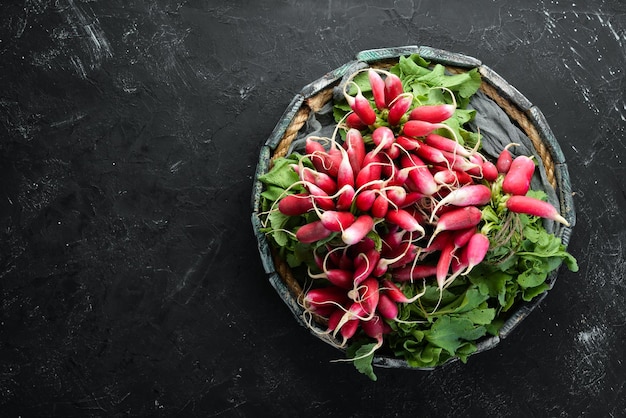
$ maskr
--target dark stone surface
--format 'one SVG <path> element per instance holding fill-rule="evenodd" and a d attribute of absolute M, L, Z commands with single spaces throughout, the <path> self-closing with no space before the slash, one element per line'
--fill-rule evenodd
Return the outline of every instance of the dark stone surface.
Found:
<path fill-rule="evenodd" d="M 625 135 L 626 5 L 618 0 L 564 2 L 550 1 L 302 1 L 205 1 L 34 0 L 0 3 L 0 409 L 2 416 L 258 416 L 260 410 L 271 416 L 623 416 L 625 409 L 626 242 Z M 425 45 L 474 57 L 512 84 L 541 111 L 560 144 L 569 168 L 578 221 L 568 247 L 582 266 L 577 275 L 564 270 L 543 303 L 494 349 L 433 372 L 379 369 L 375 384 L 348 365 L 329 362 L 340 353 L 313 337 L 295 321 L 266 278 L 250 222 L 252 182 L 259 153 L 289 103 L 302 88 L 353 59 L 359 51 L 403 45 Z"/>

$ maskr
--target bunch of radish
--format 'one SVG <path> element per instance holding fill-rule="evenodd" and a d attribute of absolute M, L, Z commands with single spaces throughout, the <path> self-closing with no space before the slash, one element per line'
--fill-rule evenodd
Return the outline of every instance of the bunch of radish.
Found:
<path fill-rule="evenodd" d="M 496 199 L 506 205 L 507 211 L 545 217 L 568 225 L 551 204 L 526 195 L 535 169 L 534 159 L 524 156 L 512 158 L 507 146 L 494 164 L 476 150 L 462 145 L 445 122 L 454 115 L 456 104 L 420 104 L 410 92 L 404 92 L 400 77 L 382 70 L 367 69 L 374 101 L 368 100 L 357 87 L 355 96 L 344 90 L 345 97 L 352 110 L 338 126 L 346 130 L 343 142 L 332 138 L 307 138 L 302 162 L 290 166 L 297 174 L 304 193 L 286 193 L 277 203 L 277 210 L 288 216 L 314 215 L 294 232 L 300 243 L 311 245 L 315 262 L 308 272 L 316 284 L 306 291 L 302 300 L 305 311 L 326 319 L 327 331 L 340 340 L 343 347 L 360 331 L 376 341 L 373 351 L 383 345 L 383 336 L 391 330 L 389 323 L 397 319 L 399 304 L 414 303 L 422 294 L 406 297 L 403 288 L 434 279 L 440 292 L 461 275 L 466 275 L 483 260 L 490 247 L 489 237 L 480 228 L 483 207 Z"/>

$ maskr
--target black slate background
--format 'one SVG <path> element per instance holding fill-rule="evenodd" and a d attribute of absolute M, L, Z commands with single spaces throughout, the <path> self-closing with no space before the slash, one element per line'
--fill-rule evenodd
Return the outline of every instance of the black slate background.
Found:
<path fill-rule="evenodd" d="M 366 1 L 54 0 L 0 1 L 0 414 L 7 417 L 176 416 L 226 417 L 235 416 L 473 416 L 514 417 L 625 416 L 626 235 L 625 140 L 626 4 L 619 0 L 582 1 Z M 562 147 L 570 168 L 578 218 L 569 249 L 580 260 L 580 273 L 563 272 L 543 304 L 495 349 L 434 372 L 380 369 L 375 384 L 356 372 L 351 365 L 330 362 L 341 355 L 299 326 L 264 277 L 250 223 L 250 193 L 259 150 L 292 98 L 303 86 L 352 59 L 360 50 L 405 45 L 426 45 L 474 56 L 503 76 L 542 110 Z"/>

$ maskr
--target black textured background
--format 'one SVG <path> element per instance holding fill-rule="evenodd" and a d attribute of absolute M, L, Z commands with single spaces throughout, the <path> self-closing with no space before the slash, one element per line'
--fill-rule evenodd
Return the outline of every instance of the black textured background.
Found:
<path fill-rule="evenodd" d="M 0 1 L 0 412 L 5 417 L 178 416 L 222 417 L 243 416 L 423 417 L 458 416 L 526 417 L 625 416 L 626 195 L 624 159 L 626 155 L 626 4 L 619 0 L 370 1 L 48 0 Z M 426 45 L 476 57 L 511 83 L 543 111 L 568 160 L 579 220 L 569 246 L 582 267 L 576 275 L 563 270 L 553 290 L 535 312 L 495 349 L 434 372 L 379 369 L 376 384 L 356 372 L 351 365 L 329 362 L 342 355 L 298 325 L 264 277 L 250 223 L 250 193 L 259 150 L 295 94 L 305 85 L 350 60 L 361 50 L 404 45 Z"/>

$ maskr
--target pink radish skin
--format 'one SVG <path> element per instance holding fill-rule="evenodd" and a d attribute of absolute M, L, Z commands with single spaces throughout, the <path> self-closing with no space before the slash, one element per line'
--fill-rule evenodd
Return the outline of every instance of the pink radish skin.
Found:
<path fill-rule="evenodd" d="M 404 135 L 400 135 L 396 137 L 395 143 L 403 149 L 407 151 L 411 151 L 416 149 L 421 145 L 420 141 L 417 140 L 413 138 L 410 138 Z"/>
<path fill-rule="evenodd" d="M 488 161 L 484 161 L 482 165 L 482 178 L 490 182 L 494 182 L 497 179 L 498 175 L 498 171 L 496 167 L 492 162 Z"/>
<path fill-rule="evenodd" d="M 305 147 L 305 152 L 306 152 L 317 171 L 327 174 L 334 178 L 336 177 L 340 160 L 332 156 L 327 152 L 322 144 L 310 138 L 306 140 Z"/>
<path fill-rule="evenodd" d="M 388 298 L 397 303 L 411 303 L 411 300 L 405 296 L 401 289 L 394 283 L 387 279 L 383 279 L 379 288 L 382 294 L 386 295 Z"/>
<path fill-rule="evenodd" d="M 373 278 L 368 278 L 361 283 L 360 283 L 357 289 L 359 294 L 358 302 L 363 308 L 364 312 L 370 315 L 374 314 L 379 301 L 379 283 L 377 279 Z"/>
<path fill-rule="evenodd" d="M 367 126 L 360 118 L 356 113 L 352 112 L 346 118 L 346 125 L 350 128 L 360 130 L 358 131 L 364 130 L 368 127 Z"/>
<path fill-rule="evenodd" d="M 461 248 L 465 247 L 470 240 L 476 233 L 476 227 L 472 227 L 462 230 L 455 231 L 452 235 L 455 248 Z"/>
<path fill-rule="evenodd" d="M 384 218 L 389 208 L 389 201 L 385 191 L 381 190 L 373 203 L 372 207 L 370 211 L 371 215 L 376 218 Z"/>
<path fill-rule="evenodd" d="M 380 293 L 377 309 L 379 315 L 386 319 L 396 319 L 398 315 L 399 310 L 396 302 L 395 302 L 388 296 L 384 293 Z"/>
<path fill-rule="evenodd" d="M 521 213 L 536 216 L 552 220 L 560 223 L 566 226 L 570 226 L 570 223 L 558 213 L 557 209 L 550 203 L 542 200 L 527 196 L 519 196 L 513 195 L 506 202 L 506 208 L 512 212 Z"/>
<path fill-rule="evenodd" d="M 431 240 L 441 232 L 444 231 L 452 231 L 464 229 L 476 226 L 480 222 L 482 213 L 479 209 L 474 206 L 467 206 L 444 213 L 439 218 L 434 232 L 433 233 Z"/>
<path fill-rule="evenodd" d="M 330 210 L 335 209 L 335 204 L 333 198 L 331 197 L 319 187 L 312 183 L 306 183 L 305 185 L 314 201 L 316 206 L 324 210 Z"/>
<path fill-rule="evenodd" d="M 342 149 L 342 155 L 343 157 L 338 167 L 337 180 L 337 187 L 341 188 L 347 185 L 353 187 L 355 184 L 355 178 L 353 169 L 347 152 Z"/>
<path fill-rule="evenodd" d="M 412 137 L 422 137 L 426 136 L 430 134 L 437 129 L 442 128 L 442 124 L 436 124 L 420 120 L 408 120 L 403 126 L 402 130 L 403 134 Z"/>
<path fill-rule="evenodd" d="M 424 162 L 415 155 L 409 156 L 405 155 L 401 157 L 401 164 L 403 168 L 411 168 L 408 174 L 414 184 L 418 191 L 427 196 L 431 196 L 437 191 L 439 187 L 435 181 L 432 174 Z"/>
<path fill-rule="evenodd" d="M 405 209 L 391 209 L 387 211 L 385 219 L 389 222 L 398 226 L 406 231 L 413 232 L 420 232 L 421 234 L 425 233 L 424 229 L 417 219 L 413 216 Z"/>
<path fill-rule="evenodd" d="M 397 186 L 393 186 L 386 189 L 386 193 L 389 200 L 391 204 L 395 205 L 395 207 L 399 207 L 403 205 L 406 199 L 407 195 L 406 189 Z"/>
<path fill-rule="evenodd" d="M 349 302 L 347 293 L 344 289 L 334 286 L 311 289 L 307 291 L 304 297 L 304 303 L 306 308 L 314 310 L 324 306 L 342 306 Z"/>
<path fill-rule="evenodd" d="M 425 105 L 419 106 L 412 110 L 409 116 L 409 120 L 417 120 L 432 123 L 440 123 L 450 118 L 454 113 L 456 109 L 456 106 L 451 104 L 440 104 L 436 105 Z"/>
<path fill-rule="evenodd" d="M 457 189 L 452 190 L 449 194 L 440 201 L 437 204 L 433 209 L 433 216 L 441 206 L 448 205 L 452 205 L 461 207 L 470 206 L 480 206 L 489 203 L 491 196 L 491 190 L 489 187 L 482 184 L 472 184 L 468 185 L 465 185 Z"/>
<path fill-rule="evenodd" d="M 385 102 L 387 107 L 401 94 L 403 93 L 403 88 L 401 79 L 396 75 L 388 72 L 384 81 L 385 85 L 384 92 L 385 98 Z"/>
<path fill-rule="evenodd" d="M 287 195 L 280 200 L 278 206 L 279 211 L 285 215 L 290 216 L 294 216 L 301 215 L 313 209 L 314 205 L 312 199 L 310 195 L 303 193 L 295 194 Z"/>
<path fill-rule="evenodd" d="M 391 129 L 385 126 L 382 126 L 375 129 L 372 133 L 372 139 L 374 143 L 377 147 L 377 149 L 388 149 L 393 143 L 395 139 L 395 135 Z"/>
<path fill-rule="evenodd" d="M 365 156 L 366 152 L 365 145 L 363 138 L 361 134 L 358 130 L 354 129 L 349 129 L 346 135 L 345 145 L 349 160 L 354 173 L 358 173 L 361 169 Z"/>
<path fill-rule="evenodd" d="M 497 159 L 496 164 L 497 171 L 500 173 L 505 174 L 509 171 L 513 158 L 508 148 L 512 146 L 520 146 L 516 143 L 510 143 L 502 150 Z"/>
<path fill-rule="evenodd" d="M 361 211 L 366 212 L 370 211 L 377 197 L 376 190 L 364 190 L 357 195 L 355 200 L 355 204 L 357 208 Z"/>
<path fill-rule="evenodd" d="M 508 171 L 504 177 L 502 185 L 502 191 L 509 194 L 523 196 L 528 192 L 533 174 L 535 169 L 535 164 L 532 158 L 523 155 L 515 158 L 512 162 Z"/>
<path fill-rule="evenodd" d="M 456 141 L 452 139 L 436 134 L 430 134 L 425 137 L 425 143 L 440 150 L 445 151 L 462 156 L 467 157 L 471 155 L 470 151 Z"/>
<path fill-rule="evenodd" d="M 414 265 L 416 266 L 410 265 L 397 269 L 393 269 L 392 274 L 392 278 L 396 281 L 400 282 L 404 282 L 411 281 L 419 279 L 424 279 L 435 275 L 437 271 L 437 265 L 420 264 Z"/>
<path fill-rule="evenodd" d="M 372 217 L 368 215 L 360 215 L 350 226 L 343 231 L 341 236 L 344 243 L 348 245 L 353 245 L 357 243 L 363 239 L 374 227 L 374 223 Z"/>
<path fill-rule="evenodd" d="M 304 225 L 297 230 L 296 235 L 296 239 L 301 242 L 306 244 L 313 243 L 320 240 L 324 239 L 330 236 L 332 232 L 325 227 L 321 221 L 314 221 Z"/>
<path fill-rule="evenodd" d="M 350 210 L 355 195 L 355 191 L 352 186 L 346 185 L 339 191 L 336 204 L 336 209 L 342 211 Z"/>
<path fill-rule="evenodd" d="M 348 270 L 340 269 L 330 269 L 325 272 L 327 279 L 335 286 L 345 289 L 351 289 L 353 285 L 353 275 L 352 271 Z"/>
<path fill-rule="evenodd" d="M 480 233 L 474 233 L 466 245 L 463 250 L 464 254 L 462 259 L 467 265 L 464 274 L 468 274 L 470 270 L 481 262 L 482 262 L 488 251 L 490 243 L 488 238 L 484 235 Z"/>
<path fill-rule="evenodd" d="M 345 323 L 341 326 L 340 333 L 344 341 L 344 343 L 355 335 L 358 328 L 360 324 L 360 320 L 356 319 L 351 319 Z"/>
<path fill-rule="evenodd" d="M 442 289 L 449 271 L 451 263 L 455 250 L 454 241 L 449 241 L 444 247 L 441 253 L 437 263 L 436 270 L 436 279 L 439 289 Z"/>
<path fill-rule="evenodd" d="M 386 108 L 385 93 L 385 83 L 381 76 L 373 69 L 368 69 L 368 78 L 372 91 L 376 107 L 380 110 Z"/>
<path fill-rule="evenodd" d="M 327 174 L 305 167 L 296 170 L 297 165 L 294 165 L 294 171 L 300 171 L 300 177 L 302 181 L 312 183 L 319 187 L 326 193 L 330 195 L 337 192 L 337 184 L 335 180 Z"/>
<path fill-rule="evenodd" d="M 347 228 L 354 223 L 356 218 L 351 212 L 343 211 L 336 211 L 331 210 L 321 213 L 320 220 L 325 228 L 333 232 L 340 232 Z"/>
<path fill-rule="evenodd" d="M 353 281 L 357 285 L 367 279 L 372 273 L 376 267 L 380 259 L 380 253 L 376 249 L 372 249 L 359 254 L 355 261 L 355 265 Z"/>
<path fill-rule="evenodd" d="M 369 126 L 374 124 L 376 120 L 376 114 L 374 110 L 371 106 L 369 102 L 363 95 L 360 89 L 354 97 L 353 97 L 346 94 L 345 96 L 349 106 L 359 117 L 364 124 Z"/>
<path fill-rule="evenodd" d="M 413 102 L 413 96 L 409 93 L 410 94 L 398 96 L 395 100 L 390 106 L 388 114 L 387 121 L 390 126 L 397 126 L 401 122 L 402 118 L 411 106 Z"/>

